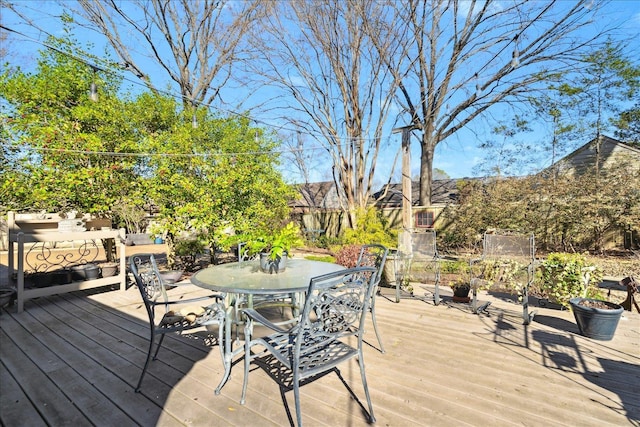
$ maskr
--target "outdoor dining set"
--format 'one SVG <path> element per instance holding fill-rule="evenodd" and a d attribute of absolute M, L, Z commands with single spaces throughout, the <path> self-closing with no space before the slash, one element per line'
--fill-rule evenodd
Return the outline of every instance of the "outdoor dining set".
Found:
<path fill-rule="evenodd" d="M 150 341 L 146 360 L 135 389 L 139 392 L 151 361 L 156 358 L 166 334 L 204 327 L 213 331 L 217 327 L 217 338 L 225 372 L 216 389 L 218 395 L 229 378 L 235 357 L 244 355 L 244 379 L 240 403 L 245 403 L 251 362 L 281 373 L 278 379 L 281 391 L 292 389 L 294 394 L 297 424 L 302 425 L 302 414 L 300 406 L 300 386 L 333 371 L 340 377 L 339 365 L 353 358 L 357 358 L 367 403 L 369 422 L 375 422 L 373 408 L 366 381 L 363 348 L 364 322 L 370 312 L 381 349 L 382 345 L 375 321 L 375 293 L 380 281 L 388 250 L 382 245 L 363 245 L 356 267 L 347 268 L 331 263 L 298 259 L 290 259 L 285 270 L 272 275 L 261 271 L 258 261 L 254 260 L 223 264 L 203 269 L 190 279 L 197 286 L 215 292 L 208 296 L 189 299 L 169 300 L 166 286 L 153 254 L 139 254 L 129 257 L 129 267 L 142 296 L 149 317 Z M 276 307 L 284 315 L 284 308 L 290 308 L 290 314 L 279 319 L 268 319 L 260 309 L 266 307 Z M 267 327 L 271 332 L 263 336 L 254 335 L 255 325 Z M 239 344 L 240 328 L 243 332 L 244 344 Z"/>

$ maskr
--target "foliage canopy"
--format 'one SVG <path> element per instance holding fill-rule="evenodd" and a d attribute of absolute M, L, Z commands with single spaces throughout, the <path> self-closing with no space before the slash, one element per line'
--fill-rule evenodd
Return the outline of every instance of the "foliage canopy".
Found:
<path fill-rule="evenodd" d="M 114 217 L 115 224 L 134 227 L 142 211 L 157 208 L 156 222 L 170 240 L 186 232 L 194 234 L 207 243 L 212 243 L 225 232 L 279 223 L 288 215 L 287 200 L 291 192 L 276 168 L 279 158 L 272 150 L 278 141 L 265 130 L 252 126 L 249 117 L 223 117 L 202 109 L 186 107 L 176 99 L 157 93 L 143 92 L 135 96 L 122 92 L 120 76 L 94 69 L 62 51 L 73 51 L 77 43 L 68 38 L 52 39 L 48 43 L 57 48 L 42 51 L 36 71 L 31 74 L 7 66 L 0 76 L 0 96 L 9 107 L 2 113 L 2 134 L 7 142 L 2 145 L 2 210 L 31 211 L 45 210 L 54 212 L 75 209 L 81 212 Z M 90 100 L 88 88 L 96 81 L 100 90 L 98 103 Z"/>

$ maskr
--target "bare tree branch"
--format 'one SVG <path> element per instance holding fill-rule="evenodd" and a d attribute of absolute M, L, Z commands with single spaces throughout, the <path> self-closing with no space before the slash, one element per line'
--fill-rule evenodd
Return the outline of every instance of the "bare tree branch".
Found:
<path fill-rule="evenodd" d="M 605 39 L 606 31 L 581 31 L 589 28 L 598 9 L 585 9 L 583 1 L 568 2 L 564 1 L 530 2 L 523 0 L 510 1 L 409 0 L 402 2 L 389 1 L 386 33 L 376 40 L 394 39 L 398 45 L 393 56 L 385 56 L 389 49 L 380 50 L 381 61 L 385 63 L 399 82 L 399 100 L 410 123 L 422 130 L 420 200 L 423 205 L 430 205 L 433 158 L 436 146 L 476 120 L 497 105 L 522 101 L 533 92 L 542 88 L 541 84 L 551 74 L 572 70 L 581 54 Z"/>
<path fill-rule="evenodd" d="M 351 225 L 355 224 L 357 208 L 364 208 L 370 203 L 373 183 L 385 123 L 393 101 L 393 81 L 385 65 L 378 60 L 378 54 L 371 41 L 362 30 L 365 21 L 381 19 L 380 14 L 383 10 L 376 1 L 311 0 L 275 3 L 270 17 L 264 21 L 251 41 L 264 53 L 261 63 L 252 63 L 253 71 L 267 83 L 291 95 L 294 102 L 287 105 L 286 121 L 309 131 L 326 149 L 332 159 L 335 181 L 340 184 L 345 209 L 350 213 Z"/>
<path fill-rule="evenodd" d="M 77 21 L 79 25 L 92 27 L 104 35 L 126 68 L 139 78 L 153 91 L 158 90 L 158 80 L 153 81 L 147 77 L 152 74 L 152 67 L 147 60 L 158 66 L 178 85 L 185 104 L 210 104 L 219 100 L 221 90 L 232 76 L 232 70 L 245 48 L 243 41 L 249 28 L 260 14 L 259 1 L 234 2 L 222 0 L 210 1 L 131 0 L 124 2 L 113 0 L 77 0 L 81 8 L 73 13 L 83 19 Z"/>

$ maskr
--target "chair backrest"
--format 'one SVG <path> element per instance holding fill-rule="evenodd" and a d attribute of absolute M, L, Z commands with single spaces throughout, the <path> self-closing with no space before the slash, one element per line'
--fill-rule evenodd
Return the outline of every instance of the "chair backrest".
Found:
<path fill-rule="evenodd" d="M 146 307 L 151 320 L 153 322 L 154 314 L 154 303 L 161 299 L 163 302 L 168 300 L 164 283 L 159 271 L 155 258 L 153 254 L 136 254 L 129 257 L 129 268 L 134 277 L 136 283 Z"/>
<path fill-rule="evenodd" d="M 358 259 L 355 267 L 372 266 L 377 268 L 375 285 L 377 285 L 380 281 L 388 253 L 388 248 L 379 244 L 367 244 L 362 246 Z"/>
<path fill-rule="evenodd" d="M 257 255 L 249 255 L 248 253 L 247 242 L 239 242 L 237 246 L 237 254 L 238 262 L 241 262 L 253 260 L 257 258 Z"/>
<path fill-rule="evenodd" d="M 503 230 L 484 232 L 483 243 L 483 258 L 488 259 L 496 259 L 507 258 L 526 261 L 526 263 L 535 259 L 535 239 L 533 234 L 526 234 L 513 231 Z"/>
<path fill-rule="evenodd" d="M 376 267 L 357 267 L 351 269 L 343 270 L 312 278 L 310 282 L 300 320 L 297 329 L 297 336 L 294 349 L 296 355 L 303 354 L 307 351 L 316 351 L 328 343 L 349 336 L 358 335 L 358 345 L 361 346 L 364 327 L 364 320 L 370 304 L 371 294 L 375 284 Z"/>
<path fill-rule="evenodd" d="M 402 229 L 398 235 L 398 251 L 406 256 L 422 259 L 430 259 L 437 258 L 438 256 L 436 241 L 436 230 L 419 230 Z"/>

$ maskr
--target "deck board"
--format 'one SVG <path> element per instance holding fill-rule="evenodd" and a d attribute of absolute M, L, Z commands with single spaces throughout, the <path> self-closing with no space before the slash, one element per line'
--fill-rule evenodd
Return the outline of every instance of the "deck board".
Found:
<path fill-rule="evenodd" d="M 4 332 L 5 322 L 3 318 L 3 332 L 0 336 L 2 347 L 0 355 L 7 370 L 12 374 L 22 390 L 33 406 L 27 415 L 31 419 L 37 412 L 47 425 L 90 425 L 89 421 L 73 402 L 62 385 L 56 381 L 55 370 L 51 367 L 56 366 L 63 370 L 64 363 L 54 354 L 23 330 L 18 325 L 11 331 L 17 339 L 21 339 L 34 350 L 24 354 L 18 347 L 16 343 L 6 338 Z M 5 395 L 3 383 L 2 388 L 2 398 L 4 402 Z M 14 425 L 25 425 L 18 416 L 19 423 Z M 2 407 L 8 406 L 3 402 Z"/>
<path fill-rule="evenodd" d="M 378 323 L 387 352 L 381 355 L 369 322 L 364 359 L 378 426 L 524 425 L 610 426 L 640 425 L 640 314 L 626 312 L 613 340 L 604 342 L 580 337 L 570 312 L 534 307 L 538 312 L 532 325 L 522 326 L 521 307 L 503 296 L 482 293 L 482 299 L 492 301 L 487 314 L 473 316 L 465 305 L 443 304 L 407 299 L 395 304 L 391 289 L 382 290 L 390 298 L 377 297 Z M 288 425 L 288 418 L 277 386 L 259 367 L 251 371 L 246 405 L 239 404 L 242 381 L 242 363 L 236 365 L 220 396 L 213 394 L 223 370 L 218 347 L 204 330 L 183 336 L 168 336 L 157 361 L 152 362 L 139 394 L 132 391 L 145 359 L 148 343 L 144 308 L 134 287 L 124 291 L 83 291 L 28 300 L 23 313 L 17 314 L 14 307 L 7 307 L 0 316 L 0 421 L 2 425 L 88 425 L 201 426 Z M 314 426 L 366 426 L 361 408 L 334 374 L 301 388 L 304 423 Z M 343 377 L 366 407 L 356 360 L 342 367 Z M 207 292 L 187 284 L 169 291 L 175 295 L 196 296 Z M 285 395 L 293 412 L 293 395 Z"/>
<path fill-rule="evenodd" d="M 14 377 L 11 374 L 3 363 L 0 363 L 0 384 L 2 384 L 2 391 L 4 398 L 0 399 L 0 412 L 2 419 L 4 425 L 27 425 L 37 427 L 42 426 L 46 426 L 46 424 Z"/>

